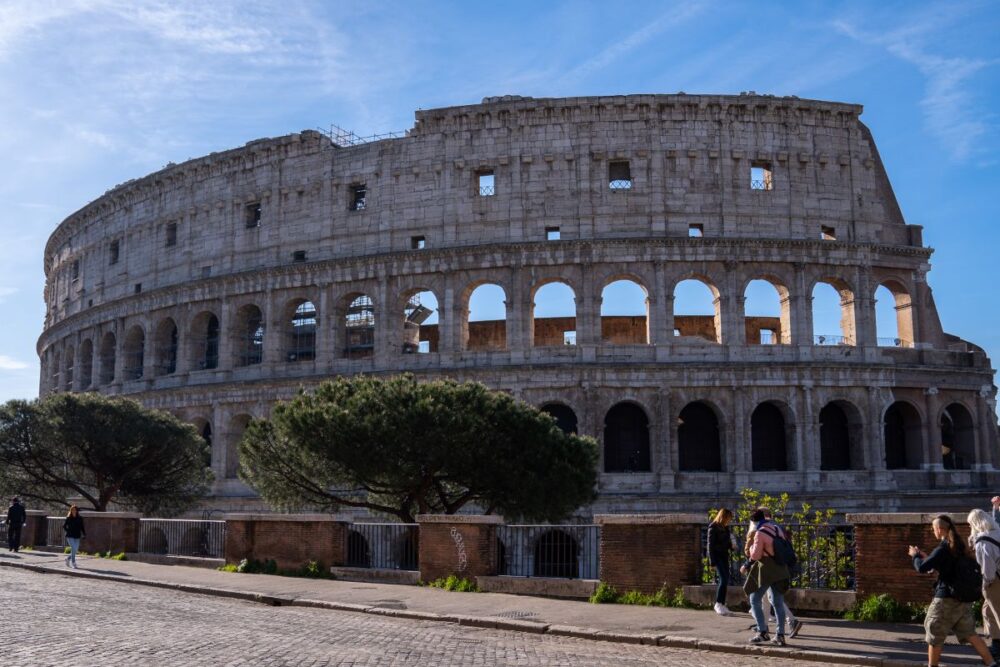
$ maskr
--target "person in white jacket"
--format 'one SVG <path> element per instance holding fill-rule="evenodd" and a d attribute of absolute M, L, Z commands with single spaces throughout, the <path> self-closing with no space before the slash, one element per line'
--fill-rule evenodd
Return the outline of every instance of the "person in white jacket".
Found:
<path fill-rule="evenodd" d="M 973 549 L 983 576 L 983 601 L 982 612 L 985 629 L 991 640 L 990 652 L 995 660 L 1000 660 L 1000 578 L 997 573 L 1000 566 L 1000 528 L 992 516 L 981 509 L 974 509 L 969 514 L 967 519 L 970 529 L 969 544 Z"/>

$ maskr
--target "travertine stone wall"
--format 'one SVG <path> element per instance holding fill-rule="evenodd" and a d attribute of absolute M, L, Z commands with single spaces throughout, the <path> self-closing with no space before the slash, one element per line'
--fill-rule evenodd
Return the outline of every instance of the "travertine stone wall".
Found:
<path fill-rule="evenodd" d="M 856 105 L 764 96 L 645 95 L 563 99 L 491 98 L 477 105 L 420 111 L 407 136 L 346 147 L 310 130 L 191 160 L 118 186 L 61 222 L 46 246 L 46 322 L 38 344 L 41 392 L 90 390 L 129 395 L 192 420 L 212 439 L 218 506 L 252 508 L 252 493 L 236 479 L 236 444 L 249 417 L 266 417 L 275 401 L 336 374 L 401 372 L 481 381 L 538 405 L 557 403 L 574 410 L 580 432 L 605 440 L 605 417 L 622 402 L 638 406 L 646 418 L 631 431 L 648 434 L 649 465 L 633 472 L 612 471 L 602 457 L 600 510 L 668 510 L 727 497 L 744 485 L 840 498 L 853 507 L 896 509 L 916 503 L 929 489 L 939 498 L 993 484 L 998 456 L 993 369 L 979 347 L 943 332 L 927 280 L 931 250 L 922 245 L 921 229 L 904 223 L 875 145 Z M 719 465 L 693 470 L 681 454 L 681 412 L 694 401 L 710 407 L 717 421 Z M 755 462 L 753 414 L 764 403 L 781 411 L 785 453 L 775 471 Z M 420 290 L 435 294 L 439 321 L 419 333 L 432 352 L 407 354 L 406 301 Z M 601 317 L 604 287 L 622 278 L 639 284 L 646 294 L 646 315 Z M 372 344 L 363 354 L 349 354 L 348 306 L 365 294 L 375 310 Z M 536 293 L 552 281 L 566 283 L 574 293 L 573 317 L 535 319 Z M 495 322 L 469 322 L 469 300 L 474 288 L 487 283 L 502 287 L 506 318 Z M 675 287 L 687 278 L 702 281 L 712 294 L 714 316 L 692 316 L 674 310 Z M 813 289 L 825 282 L 840 292 L 841 330 L 817 331 L 812 322 Z M 771 282 L 782 304 L 780 318 L 746 318 L 743 296 L 755 278 Z M 833 402 L 846 418 L 840 446 L 851 454 L 831 468 L 820 413 Z M 877 337 L 874 294 L 880 285 L 893 292 L 898 316 L 897 339 Z M 885 426 L 903 406 L 906 462 L 887 466 Z M 295 308 L 307 299 L 316 308 L 306 355 L 291 333 Z M 262 315 L 257 363 L 247 363 L 247 313 L 256 308 Z M 610 175 L 628 163 L 629 187 L 611 187 Z M 218 333 L 214 357 L 205 353 L 210 320 Z M 492 171 L 495 189 L 483 195 L 478 176 Z M 944 445 L 960 453 L 953 467 L 942 462 Z M 355 205 L 357 187 L 365 186 L 364 206 Z M 956 425 L 944 436 L 942 418 Z M 774 332 L 762 346 L 760 329 Z"/>

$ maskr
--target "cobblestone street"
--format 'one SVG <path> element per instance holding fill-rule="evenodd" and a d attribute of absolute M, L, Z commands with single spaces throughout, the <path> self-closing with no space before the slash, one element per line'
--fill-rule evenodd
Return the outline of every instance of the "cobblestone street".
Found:
<path fill-rule="evenodd" d="M 215 666 L 258 665 L 515 665 L 630 666 L 667 664 L 692 667 L 754 664 L 784 667 L 807 666 L 817 663 L 611 643 L 481 629 L 449 624 L 382 618 L 370 615 L 308 608 L 278 607 L 150 588 L 0 568 L 7 643 L 2 664 L 14 666 L 198 665 Z"/>

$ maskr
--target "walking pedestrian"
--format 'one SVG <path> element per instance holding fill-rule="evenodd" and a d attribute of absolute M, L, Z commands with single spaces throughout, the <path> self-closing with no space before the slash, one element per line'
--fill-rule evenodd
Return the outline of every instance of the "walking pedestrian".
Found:
<path fill-rule="evenodd" d="M 974 509 L 969 514 L 967 520 L 971 530 L 969 541 L 981 570 L 983 578 L 983 598 L 982 613 L 985 630 L 991 640 L 989 650 L 994 660 L 1000 660 L 1000 577 L 997 572 L 1000 567 L 1000 528 L 991 516 L 981 509 Z"/>
<path fill-rule="evenodd" d="M 969 570 L 963 560 L 971 560 L 951 518 L 947 515 L 939 515 L 931 522 L 935 537 L 941 541 L 929 556 L 916 546 L 910 545 L 907 552 L 913 560 L 914 569 L 922 573 L 937 572 L 938 576 L 934 589 L 934 596 L 927 610 L 925 620 L 925 640 L 928 645 L 928 666 L 938 667 L 943 645 L 949 634 L 954 634 L 960 643 L 969 643 L 977 652 L 985 665 L 1000 666 L 994 659 L 983 640 L 976 634 L 971 602 L 963 601 L 960 597 L 968 583 L 966 574 Z"/>
<path fill-rule="evenodd" d="M 20 548 L 21 534 L 23 526 L 26 522 L 26 512 L 18 497 L 11 498 L 11 500 L 6 519 L 7 529 L 8 548 L 10 552 L 18 552 Z"/>
<path fill-rule="evenodd" d="M 766 520 L 763 510 L 758 508 L 750 518 L 757 526 L 749 552 L 749 556 L 753 563 L 747 574 L 747 578 L 744 589 L 749 595 L 751 610 L 756 623 L 756 634 L 748 641 L 753 644 L 769 642 L 779 646 L 785 646 L 785 628 L 786 620 L 783 596 L 790 584 L 790 575 L 787 565 L 780 563 L 774 558 L 776 539 L 786 539 L 783 529 L 772 521 Z M 762 599 L 770 591 L 772 596 L 771 601 L 777 617 L 775 638 L 770 637 L 767 619 L 762 607 Z"/>
<path fill-rule="evenodd" d="M 66 558 L 66 566 L 77 569 L 76 557 L 81 541 L 86 535 L 83 519 L 80 515 L 77 505 L 71 505 L 63 526 L 67 541 L 70 547 L 70 553 Z"/>
<path fill-rule="evenodd" d="M 707 547 L 710 563 L 715 569 L 717 574 L 718 585 L 714 609 L 717 614 L 724 616 L 732 615 L 726 605 L 726 601 L 730 576 L 731 556 L 734 546 L 734 539 L 729 526 L 733 518 L 733 514 L 731 510 L 724 508 L 717 512 L 708 529 Z"/>
<path fill-rule="evenodd" d="M 782 595 L 781 603 L 784 608 L 786 627 L 789 628 L 788 638 L 795 638 L 803 627 L 803 623 L 794 613 L 787 604 L 787 599 Z M 749 557 L 752 544 L 758 527 L 757 523 L 751 520 L 744 549 L 745 554 L 748 560 L 740 570 L 742 574 L 747 575 L 752 563 Z M 767 596 L 762 603 L 766 615 L 776 620 L 777 616 L 774 607 L 774 597 L 773 592 L 769 590 Z M 773 522 L 773 515 L 770 509 L 766 507 L 761 507 L 757 509 L 764 514 L 764 523 Z M 751 629 L 757 626 L 752 624 Z"/>

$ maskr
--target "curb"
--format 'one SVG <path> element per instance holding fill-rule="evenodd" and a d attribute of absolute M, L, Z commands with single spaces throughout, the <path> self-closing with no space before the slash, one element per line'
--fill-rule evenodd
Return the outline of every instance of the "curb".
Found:
<path fill-rule="evenodd" d="M 412 620 L 453 623 L 464 626 L 567 637 L 597 641 L 678 648 L 762 657 L 785 658 L 829 664 L 863 665 L 873 667 L 925 667 L 925 662 L 907 661 L 813 650 L 740 645 L 692 637 L 639 633 L 627 633 L 564 625 L 553 625 L 532 621 L 392 609 L 361 604 L 285 597 L 250 591 L 238 591 L 191 584 L 176 583 L 96 573 L 85 570 L 66 570 L 49 565 L 0 561 L 0 566 L 16 568 L 47 574 L 97 579 L 164 589 L 194 594 L 242 600 L 273 606 L 295 606 L 367 614 Z"/>

